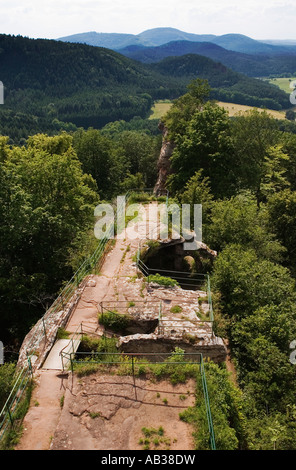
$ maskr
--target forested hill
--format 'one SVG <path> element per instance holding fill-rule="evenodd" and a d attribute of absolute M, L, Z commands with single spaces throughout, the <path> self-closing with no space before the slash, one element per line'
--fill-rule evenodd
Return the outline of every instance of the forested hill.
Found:
<path fill-rule="evenodd" d="M 277 109 L 287 108 L 291 106 L 288 95 L 278 88 L 260 80 L 252 78 L 236 72 L 228 68 L 219 62 L 215 62 L 206 57 L 193 54 L 189 54 L 179 57 L 169 57 L 158 63 L 150 65 L 153 70 L 170 77 L 181 78 L 186 77 L 189 81 L 193 79 L 197 76 L 203 79 L 207 79 L 212 89 L 212 98 L 253 106 Z"/>
<path fill-rule="evenodd" d="M 144 63 L 151 63 L 158 62 L 168 57 L 175 56 L 182 56 L 188 54 L 196 54 L 201 55 L 222 63 L 235 71 L 245 74 L 251 77 L 265 77 L 273 74 L 286 73 L 294 74 L 296 71 L 296 63 L 295 56 L 290 54 L 264 55 L 256 54 L 248 54 L 226 49 L 216 44 L 208 42 L 193 42 L 184 40 L 182 41 L 175 41 L 162 45 L 154 47 L 134 46 L 129 46 L 117 51 L 128 57 Z"/>
<path fill-rule="evenodd" d="M 110 121 L 121 120 L 129 121 L 135 116 L 148 117 L 153 100 L 166 98 L 175 99 L 184 93 L 189 82 L 196 77 L 207 79 L 213 88 L 212 97 L 242 104 L 280 109 L 289 107 L 289 96 L 276 87 L 241 75 L 207 58 L 196 55 L 167 59 L 157 64 L 142 64 L 126 57 L 112 50 L 80 44 L 66 43 L 59 41 L 0 35 L 0 79 L 5 85 L 5 103 L 0 110 L 0 125 L 2 135 L 11 135 L 11 127 L 17 125 L 19 138 L 38 132 L 53 132 L 62 128 L 68 129 L 64 123 L 72 123 L 76 126 L 86 128 L 91 127 L 100 128 Z"/>
<path fill-rule="evenodd" d="M 1 79 L 5 86 L 5 106 L 12 109 L 42 117 L 49 117 L 72 122 L 79 126 L 101 126 L 112 120 L 121 119 L 130 119 L 135 115 L 143 116 L 149 112 L 152 99 L 174 97 L 182 92 L 185 87 L 178 85 L 178 80 L 170 80 L 111 50 L 79 44 L 64 43 L 51 40 L 35 40 L 26 38 L 0 35 L 0 70 Z"/>

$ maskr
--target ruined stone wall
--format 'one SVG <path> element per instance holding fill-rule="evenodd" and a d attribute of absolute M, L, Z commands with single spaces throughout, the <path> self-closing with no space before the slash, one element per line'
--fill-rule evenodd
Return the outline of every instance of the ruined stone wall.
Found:
<path fill-rule="evenodd" d="M 159 360 L 161 360 L 161 354 L 173 353 L 176 347 L 181 348 L 186 353 L 202 353 L 204 359 L 207 358 L 217 363 L 226 361 L 227 351 L 222 339 L 215 336 L 207 340 L 197 341 L 196 344 L 192 344 L 184 338 L 176 338 L 154 334 L 148 335 L 139 335 L 141 334 L 119 338 L 118 345 L 120 351 L 127 353 L 140 353 L 144 355 L 151 352 L 159 354 Z"/>
<path fill-rule="evenodd" d="M 175 147 L 174 143 L 168 140 L 168 129 L 163 123 L 159 123 L 159 128 L 162 132 L 163 136 L 163 140 L 159 158 L 157 163 L 158 169 L 158 176 L 157 181 L 154 188 L 154 194 L 158 196 L 162 194 L 166 189 L 166 184 L 167 178 L 170 173 L 170 159 Z"/>
<path fill-rule="evenodd" d="M 81 296 L 85 288 L 91 280 L 91 276 L 86 277 L 75 291 L 68 302 L 62 310 L 53 312 L 50 308 L 48 311 L 35 325 L 26 336 L 22 344 L 19 355 L 17 366 L 22 368 L 28 365 L 27 354 L 32 355 L 31 361 L 34 368 L 38 368 L 41 367 L 47 355 L 51 349 L 56 339 L 58 329 L 65 327 Z"/>

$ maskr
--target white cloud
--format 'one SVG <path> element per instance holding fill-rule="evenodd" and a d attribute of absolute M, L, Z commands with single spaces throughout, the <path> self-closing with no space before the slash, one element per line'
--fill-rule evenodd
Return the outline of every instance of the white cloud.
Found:
<path fill-rule="evenodd" d="M 222 34 L 233 32 L 245 34 L 255 38 L 296 38 L 295 28 L 296 6 L 289 0 L 246 0 L 242 2 L 235 0 L 212 0 L 208 2 L 201 0 L 148 0 L 144 2 L 139 0 L 49 0 L 45 1 L 35 0 L 1 0 L 0 23 L 0 32 L 10 34 L 20 34 L 32 37 L 42 37 L 53 38 L 86 31 L 109 32 L 120 32 L 137 34 L 146 29 L 164 26 L 169 26 L 195 33 Z"/>

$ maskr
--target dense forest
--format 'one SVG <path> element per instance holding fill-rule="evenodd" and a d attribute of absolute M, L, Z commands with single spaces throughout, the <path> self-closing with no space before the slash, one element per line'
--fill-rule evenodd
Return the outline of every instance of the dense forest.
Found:
<path fill-rule="evenodd" d="M 296 411 L 295 402 L 296 382 L 295 367 L 289 360 L 291 352 L 290 343 L 296 339 L 295 238 L 295 214 L 296 188 L 295 184 L 296 152 L 296 137 L 291 133 L 279 130 L 276 121 L 264 112 L 252 111 L 231 121 L 226 112 L 213 103 L 205 102 L 205 96 L 209 91 L 205 84 L 194 84 L 188 93 L 178 100 L 165 117 L 165 122 L 170 131 L 170 138 L 177 144 L 171 159 L 172 172 L 167 186 L 178 201 L 186 203 L 203 203 L 203 239 L 211 248 L 219 252 L 211 274 L 215 296 L 216 331 L 223 337 L 228 338 L 237 375 L 237 379 L 242 395 L 228 423 L 233 432 L 225 432 L 229 439 L 224 448 L 271 449 L 295 449 L 296 427 Z"/>
<path fill-rule="evenodd" d="M 71 131 L 81 127 L 87 129 L 88 127 L 101 128 L 110 122 L 119 120 L 130 121 L 135 115 L 145 120 L 149 115 L 153 102 L 158 99 L 175 99 L 186 92 L 186 87 L 191 80 L 197 77 L 208 80 L 212 89 L 210 98 L 259 107 L 265 107 L 277 110 L 290 108 L 289 95 L 274 85 L 240 74 L 209 58 L 193 54 L 166 59 L 156 64 L 142 64 L 111 50 L 82 44 L 68 43 L 57 41 L 0 35 L 0 61 L 1 79 L 5 87 L 5 103 L 0 110 L 0 124 L 1 134 L 10 137 L 15 144 L 21 144 L 29 136 L 42 131 L 52 136 L 62 130 Z"/>
<path fill-rule="evenodd" d="M 150 63 L 159 62 L 168 57 L 172 57 L 181 56 L 189 54 L 195 54 L 207 57 L 217 62 L 220 62 L 227 67 L 233 70 L 251 77 L 266 77 L 273 74 L 290 74 L 295 75 L 296 71 L 295 55 L 285 53 L 265 55 L 259 54 L 250 54 L 225 49 L 216 44 L 208 42 L 194 42 L 183 40 L 178 41 L 173 41 L 156 47 L 128 46 L 117 51 L 125 56 L 144 63 Z"/>
<path fill-rule="evenodd" d="M 224 369 L 211 364 L 206 365 L 218 449 L 294 449 L 296 434 L 296 412 L 294 400 L 296 389 L 295 366 L 290 363 L 290 343 L 296 339 L 295 235 L 296 217 L 296 135 L 287 129 L 281 129 L 278 122 L 265 112 L 253 111 L 231 120 L 226 111 L 207 99 L 211 89 L 206 82 L 196 80 L 190 85 L 187 93 L 178 99 L 163 119 L 169 130 L 169 137 L 176 145 L 171 161 L 171 174 L 167 183 L 172 200 L 178 203 L 201 203 L 203 207 L 203 239 L 211 248 L 219 252 L 211 273 L 214 295 L 215 333 L 228 339 L 236 372 L 236 385 L 231 384 Z M 28 138 L 23 146 L 9 145 L 7 136 L 0 139 L 0 177 L 1 239 L 0 270 L 1 321 L 8 360 L 14 361 L 24 336 L 56 296 L 59 289 L 81 262 L 95 247 L 93 209 L 99 200 L 109 200 L 129 189 L 153 185 L 157 176 L 157 161 L 161 144 L 161 135 L 150 128 L 157 123 L 135 119 L 131 123 L 116 121 L 99 130 L 92 128 L 60 133 L 56 136 L 38 134 Z M 8 362 L 2 367 L 0 381 L 4 383 L 2 397 L 6 394 L 13 365 Z M 206 424 L 198 442 L 202 449 L 206 433 Z M 187 413 L 182 417 L 189 422 L 193 415 Z"/>
<path fill-rule="evenodd" d="M 15 360 L 24 336 L 52 302 L 62 286 L 97 243 L 93 235 L 94 209 L 99 201 L 108 201 L 132 188 L 153 186 L 157 177 L 157 161 L 161 145 L 161 137 L 156 121 L 145 120 L 154 98 L 179 96 L 163 119 L 175 148 L 171 160 L 171 172 L 167 184 L 172 199 L 178 203 L 203 204 L 203 240 L 218 253 L 211 275 L 213 285 L 216 334 L 228 339 L 236 373 L 236 384 L 231 386 L 225 370 L 209 364 L 207 369 L 214 415 L 222 449 L 294 449 L 296 440 L 295 367 L 289 360 L 291 342 L 296 339 L 295 233 L 296 225 L 296 132 L 294 123 L 283 124 L 262 111 L 254 111 L 232 118 L 211 99 L 215 93 L 240 93 L 279 107 L 285 106 L 286 93 L 273 94 L 275 87 L 241 76 L 221 65 L 191 57 L 168 59 L 150 69 L 111 51 L 74 44 L 0 36 L 2 81 L 8 84 L 5 108 L 1 109 L 0 166 L 0 259 L 1 339 L 6 346 L 7 366 L 1 368 L 0 383 L 5 384 L 0 395 L 0 404 L 9 386 L 11 361 Z M 198 79 L 190 83 L 187 93 L 180 95 L 197 71 L 197 64 L 213 77 L 207 81 Z M 219 85 L 219 76 L 225 87 Z"/>

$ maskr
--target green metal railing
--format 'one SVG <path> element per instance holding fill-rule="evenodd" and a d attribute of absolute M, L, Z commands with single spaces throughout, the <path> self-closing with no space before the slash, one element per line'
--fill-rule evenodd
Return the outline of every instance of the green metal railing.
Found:
<path fill-rule="evenodd" d="M 70 367 L 73 372 L 75 364 L 85 364 L 90 365 L 97 364 L 109 366 L 123 365 L 123 362 L 126 366 L 126 358 L 130 359 L 131 369 L 134 383 L 135 393 L 135 398 L 137 399 L 136 391 L 135 372 L 135 366 L 152 366 L 156 364 L 161 364 L 169 366 L 188 365 L 199 365 L 200 372 L 206 411 L 207 420 L 209 432 L 209 443 L 212 450 L 216 450 L 214 427 L 211 412 L 210 401 L 208 391 L 205 371 L 204 362 L 202 353 L 180 353 L 176 352 L 170 353 L 145 353 L 105 352 L 75 352 L 77 353 L 71 352 L 65 354 L 66 360 L 70 363 Z M 175 360 L 168 360 L 173 356 Z M 105 357 L 110 359 L 108 360 L 104 360 Z M 180 355 L 180 360 L 176 359 Z M 84 357 L 89 359 L 85 360 L 84 361 Z"/>
<path fill-rule="evenodd" d="M 63 310 L 73 295 L 77 288 L 88 275 L 95 269 L 100 270 L 104 260 L 104 254 L 107 244 L 113 235 L 114 225 L 112 222 L 107 229 L 104 238 L 100 240 L 96 249 L 92 255 L 85 259 L 85 260 L 71 278 L 50 307 L 39 321 L 39 324 L 30 340 L 26 349 L 26 356 L 27 364 L 20 370 L 19 374 L 3 408 L 0 412 L 0 442 L 3 438 L 5 433 L 10 425 L 12 425 L 17 406 L 29 382 L 28 377 L 32 377 L 33 371 L 32 359 L 42 342 L 47 343 L 47 333 L 56 321 L 57 313 Z M 117 210 L 121 210 L 129 198 L 130 192 L 126 193 Z"/>
<path fill-rule="evenodd" d="M 203 358 L 201 360 L 200 366 L 200 370 L 203 389 L 203 391 L 205 402 L 207 419 L 209 431 L 209 436 L 211 449 L 214 450 L 216 449 L 215 438 L 214 430 L 211 411 L 210 404 L 210 400 L 209 398 L 207 384 L 205 370 Z"/>
<path fill-rule="evenodd" d="M 28 385 L 32 379 L 32 369 L 29 362 L 29 368 L 23 368 L 17 376 L 14 384 L 10 394 L 4 405 L 0 414 L 0 442 L 4 436 L 6 431 L 10 428 L 14 428 L 15 421 L 18 417 L 19 405 L 23 398 Z"/>
<path fill-rule="evenodd" d="M 178 271 L 149 268 L 140 258 L 141 248 L 141 244 L 140 242 L 137 252 L 137 256 L 136 263 L 138 268 L 147 279 L 149 285 L 150 281 L 150 277 L 156 274 L 159 274 L 165 277 L 169 277 L 175 280 L 183 287 L 203 290 L 204 288 L 207 293 L 209 309 L 209 322 L 214 323 L 214 318 L 211 289 L 210 278 L 208 274 L 199 273 L 195 273 L 192 275 L 189 273 Z"/>
<path fill-rule="evenodd" d="M 96 249 L 92 255 L 85 260 L 66 285 L 62 290 L 51 306 L 40 320 L 38 328 L 29 343 L 26 352 L 27 365 L 21 369 L 16 379 L 13 387 L 0 414 L 0 442 L 9 428 L 13 426 L 17 417 L 18 407 L 24 395 L 25 390 L 33 377 L 33 371 L 32 358 L 42 341 L 47 341 L 47 332 L 55 320 L 58 313 L 63 310 L 73 295 L 77 288 L 82 282 L 95 268 L 99 270 L 104 262 L 104 255 L 106 247 L 113 233 L 113 224 L 109 225 L 104 238 L 100 240 Z M 200 369 L 207 412 L 207 416 L 209 428 L 211 449 L 215 449 L 215 442 L 213 426 L 211 414 L 202 354 L 197 353 L 200 357 Z M 68 351 L 65 350 L 61 352 L 61 361 L 68 360 L 73 371 L 74 357 L 82 353 L 75 352 L 74 342 L 80 338 L 83 333 L 82 323 L 69 341 L 72 346 Z M 138 250 L 137 259 L 137 266 L 143 273 L 149 277 L 149 270 L 140 259 Z M 208 294 L 209 302 L 211 302 L 210 283 L 208 277 Z M 129 196 L 136 190 L 128 192 L 122 205 L 126 202 L 128 202 Z M 159 320 L 162 324 L 162 309 L 160 303 L 159 312 Z M 125 354 L 125 356 L 131 356 L 133 361 L 137 354 Z M 166 198 L 167 205 L 169 195 L 167 191 Z M 212 306 L 210 307 L 211 316 L 213 314 Z M 150 353 L 151 356 L 156 354 Z M 118 209 L 122 209 L 121 205 Z"/>

